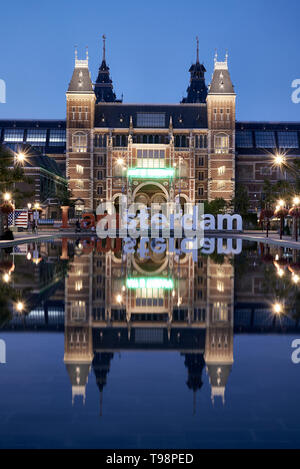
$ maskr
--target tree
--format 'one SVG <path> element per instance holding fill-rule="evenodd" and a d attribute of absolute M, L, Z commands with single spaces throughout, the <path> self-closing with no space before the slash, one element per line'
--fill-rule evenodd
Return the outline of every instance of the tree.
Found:
<path fill-rule="evenodd" d="M 58 185 L 56 197 L 58 200 L 61 206 L 67 206 L 72 207 L 74 206 L 74 202 L 72 199 L 72 193 L 68 186 L 64 185 L 60 185 L 59 187 Z"/>
<path fill-rule="evenodd" d="M 233 198 L 231 202 L 231 206 L 233 207 L 235 213 L 237 213 L 242 216 L 244 216 L 248 214 L 249 210 L 249 205 L 250 205 L 248 192 L 246 186 L 242 184 L 237 184 L 236 188 L 235 197 Z"/>
<path fill-rule="evenodd" d="M 227 202 L 222 198 L 217 198 L 209 202 L 207 201 L 204 202 L 204 213 L 215 215 L 225 212 L 227 207 Z"/>

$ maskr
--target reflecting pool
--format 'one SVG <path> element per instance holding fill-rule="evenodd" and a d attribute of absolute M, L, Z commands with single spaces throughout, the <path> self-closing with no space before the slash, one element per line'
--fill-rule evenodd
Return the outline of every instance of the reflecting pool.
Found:
<path fill-rule="evenodd" d="M 205 248 L 196 253 L 183 252 L 177 240 L 171 245 L 160 240 L 137 241 L 135 246 L 125 249 L 124 241 L 74 237 L 21 245 L 0 250 L 0 448 L 300 448 L 300 251 L 235 240 L 207 240 Z"/>

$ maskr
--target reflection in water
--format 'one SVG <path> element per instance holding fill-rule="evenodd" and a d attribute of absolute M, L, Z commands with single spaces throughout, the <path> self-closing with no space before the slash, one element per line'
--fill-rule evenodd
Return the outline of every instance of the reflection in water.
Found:
<path fill-rule="evenodd" d="M 226 386 L 231 374 L 233 362 L 233 333 L 296 330 L 299 326 L 300 298 L 299 294 L 300 268 L 298 251 L 248 243 L 244 245 L 242 253 L 238 255 L 228 252 L 228 239 L 224 243 L 226 254 L 221 249 L 209 255 L 200 252 L 195 263 L 192 253 L 183 253 L 175 249 L 159 249 L 160 242 L 151 239 L 143 247 L 143 256 L 138 242 L 134 252 L 125 254 L 120 240 L 96 242 L 90 238 L 75 240 L 64 238 L 60 241 L 16 247 L 8 252 L 2 251 L 0 264 L 2 279 L 0 294 L 1 315 L 0 322 L 8 330 L 64 330 L 65 342 L 64 361 L 72 388 L 72 402 L 80 398 L 85 403 L 88 378 L 92 368 L 99 390 L 100 414 L 102 414 L 103 392 L 114 355 L 123 351 L 174 351 L 182 354 L 187 372 L 186 384 L 194 396 L 194 413 L 196 409 L 196 393 L 202 389 L 204 367 L 209 377 L 212 404 L 218 398 L 225 404 Z M 219 247 L 224 244 L 218 239 Z"/>

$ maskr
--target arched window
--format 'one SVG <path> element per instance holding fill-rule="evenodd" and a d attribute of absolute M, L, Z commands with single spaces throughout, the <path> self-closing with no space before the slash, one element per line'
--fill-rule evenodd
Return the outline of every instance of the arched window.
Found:
<path fill-rule="evenodd" d="M 215 147 L 215 153 L 224 154 L 228 153 L 229 151 L 229 137 L 227 134 L 221 133 L 223 134 L 217 134 L 215 137 L 214 145 Z"/>
<path fill-rule="evenodd" d="M 87 152 L 87 135 L 83 132 L 76 132 L 73 136 L 73 152 Z"/>

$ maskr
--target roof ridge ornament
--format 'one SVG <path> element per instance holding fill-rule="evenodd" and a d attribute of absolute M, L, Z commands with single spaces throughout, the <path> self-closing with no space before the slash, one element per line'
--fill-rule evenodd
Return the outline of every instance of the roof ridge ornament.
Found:
<path fill-rule="evenodd" d="M 214 70 L 228 70 L 228 51 L 226 51 L 225 58 L 224 62 L 218 61 L 218 57 L 217 50 L 215 51 L 214 62 Z"/>
<path fill-rule="evenodd" d="M 88 48 L 86 45 L 86 59 L 82 60 L 78 59 L 78 53 L 77 44 L 75 47 L 75 68 L 88 68 Z"/>

